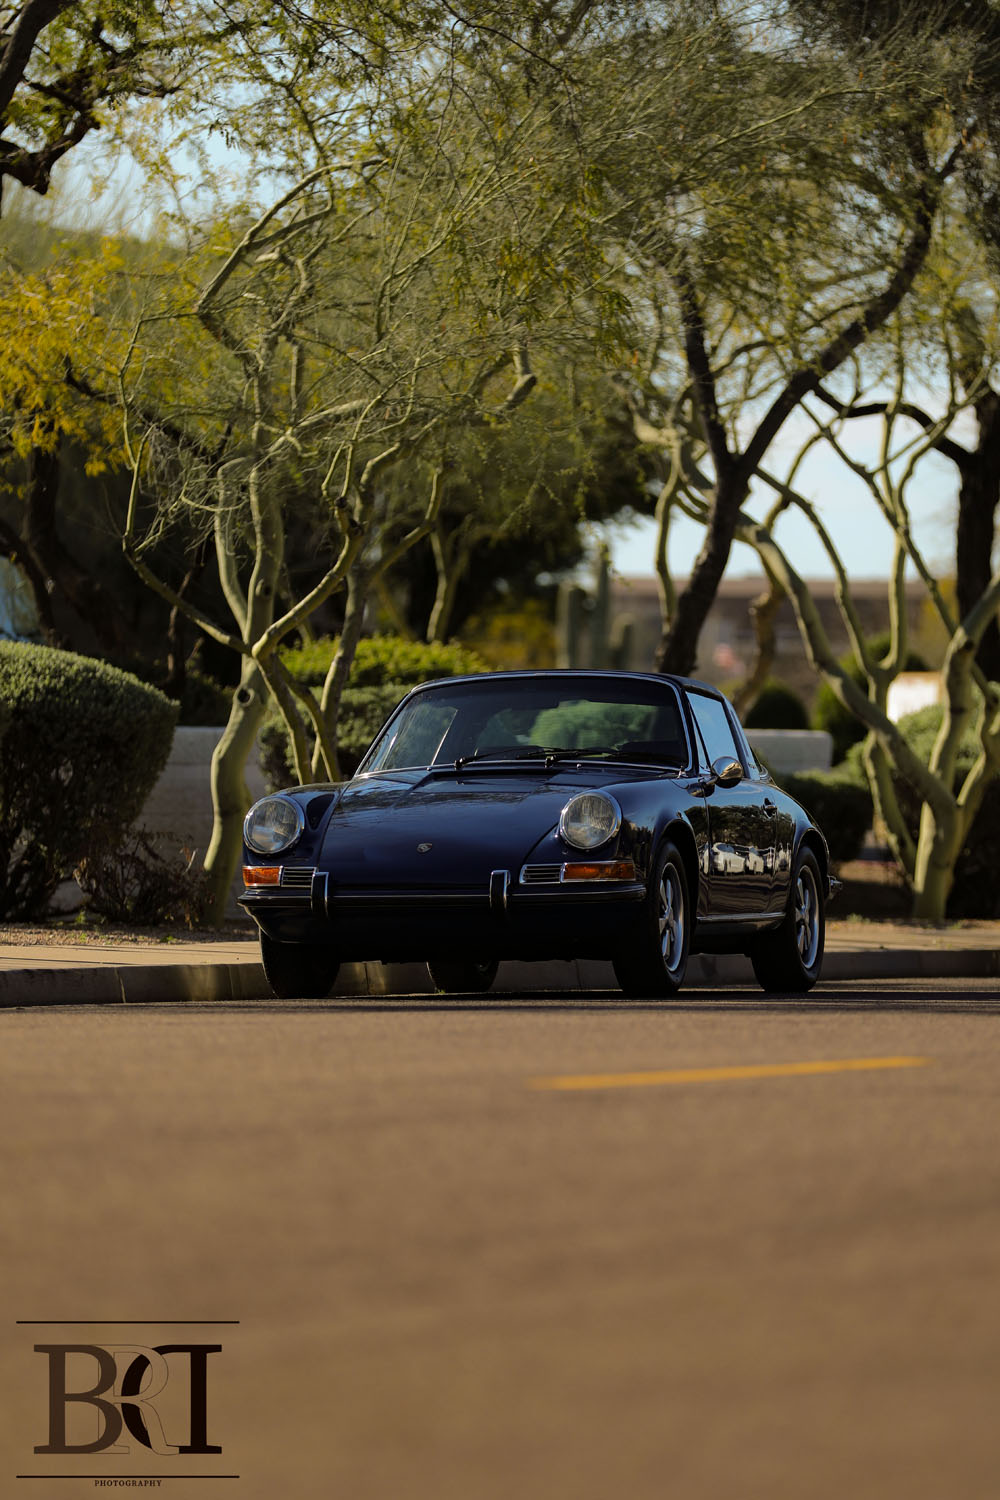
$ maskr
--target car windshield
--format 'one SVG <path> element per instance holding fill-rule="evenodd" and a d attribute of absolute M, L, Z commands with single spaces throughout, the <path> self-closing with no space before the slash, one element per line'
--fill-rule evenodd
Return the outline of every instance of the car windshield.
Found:
<path fill-rule="evenodd" d="M 687 765 L 688 755 L 678 696 L 670 684 L 610 677 L 585 680 L 555 677 L 530 679 L 484 678 L 439 684 L 416 693 L 387 724 L 358 769 L 362 772 L 493 763 L 551 763 L 562 759 L 603 758 L 680 767 Z"/>

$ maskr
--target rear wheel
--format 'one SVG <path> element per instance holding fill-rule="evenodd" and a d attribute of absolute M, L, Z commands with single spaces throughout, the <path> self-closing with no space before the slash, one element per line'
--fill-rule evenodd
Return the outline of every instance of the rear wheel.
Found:
<path fill-rule="evenodd" d="M 774 993 L 800 993 L 811 989 L 820 976 L 824 952 L 825 918 L 822 877 L 817 859 L 809 849 L 802 849 L 798 855 L 794 869 L 788 908 L 780 926 L 757 940 L 750 955 L 755 975 L 763 990 Z"/>
<path fill-rule="evenodd" d="M 260 936 L 261 957 L 266 977 L 275 997 L 285 999 L 310 999 L 325 998 L 330 992 L 339 971 L 339 960 L 329 948 L 320 945 L 300 943 L 281 943 L 261 931 Z"/>
<path fill-rule="evenodd" d="M 447 993 L 479 993 L 490 989 L 498 970 L 498 960 L 481 961 L 427 962 L 427 968 L 430 978 L 438 990 Z"/>
<path fill-rule="evenodd" d="M 628 946 L 622 948 L 613 960 L 614 971 L 622 992 L 631 997 L 664 997 L 675 993 L 683 982 L 687 966 L 690 937 L 690 905 L 686 874 L 681 856 L 673 844 L 667 843 L 660 852 L 649 884 L 640 921 Z"/>

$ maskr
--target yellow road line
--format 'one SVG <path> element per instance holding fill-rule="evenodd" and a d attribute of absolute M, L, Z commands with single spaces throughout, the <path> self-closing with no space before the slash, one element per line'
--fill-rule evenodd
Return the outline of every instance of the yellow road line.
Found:
<path fill-rule="evenodd" d="M 529 1080 L 528 1086 L 536 1090 L 576 1091 L 602 1089 L 634 1088 L 832 1074 L 924 1067 L 931 1063 L 931 1058 L 898 1056 L 894 1057 L 812 1061 L 789 1063 L 745 1065 L 619 1073 L 541 1077 Z"/>

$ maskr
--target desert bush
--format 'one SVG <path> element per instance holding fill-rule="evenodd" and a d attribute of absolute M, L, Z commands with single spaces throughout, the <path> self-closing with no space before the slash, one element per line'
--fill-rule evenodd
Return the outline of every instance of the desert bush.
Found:
<path fill-rule="evenodd" d="M 22 642 L 0 642 L 0 696 L 9 719 L 0 747 L 0 915 L 18 920 L 43 914 L 57 885 L 84 859 L 95 858 L 116 847 L 138 815 L 169 754 L 177 709 L 163 694 L 129 674 L 90 658 Z"/>
<path fill-rule="evenodd" d="M 205 917 L 209 895 L 207 878 L 196 862 L 196 852 L 183 847 L 179 839 L 142 830 L 132 830 L 114 848 L 106 849 L 82 860 L 74 874 L 88 901 L 89 910 L 117 923 L 140 926 L 179 925 L 190 928 L 198 926 Z"/>

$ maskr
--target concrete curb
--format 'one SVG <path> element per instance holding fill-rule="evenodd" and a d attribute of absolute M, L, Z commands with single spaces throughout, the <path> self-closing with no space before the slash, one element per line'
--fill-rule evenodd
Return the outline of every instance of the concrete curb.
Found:
<path fill-rule="evenodd" d="M 72 968 L 23 967 L 0 970 L 0 1009 L 77 1005 L 92 1005 L 237 1002 L 272 998 L 260 963 L 225 963 L 89 965 Z M 882 949 L 828 952 L 823 969 L 824 981 L 1000 977 L 1000 952 L 992 948 L 973 949 Z M 504 963 L 490 994 L 547 991 L 616 991 L 611 964 L 585 961 L 540 963 Z M 385 965 L 376 963 L 343 965 L 333 997 L 433 994 L 433 989 L 423 964 Z M 698 955 L 691 959 L 684 989 L 754 984 L 750 961 L 740 956 Z"/>

